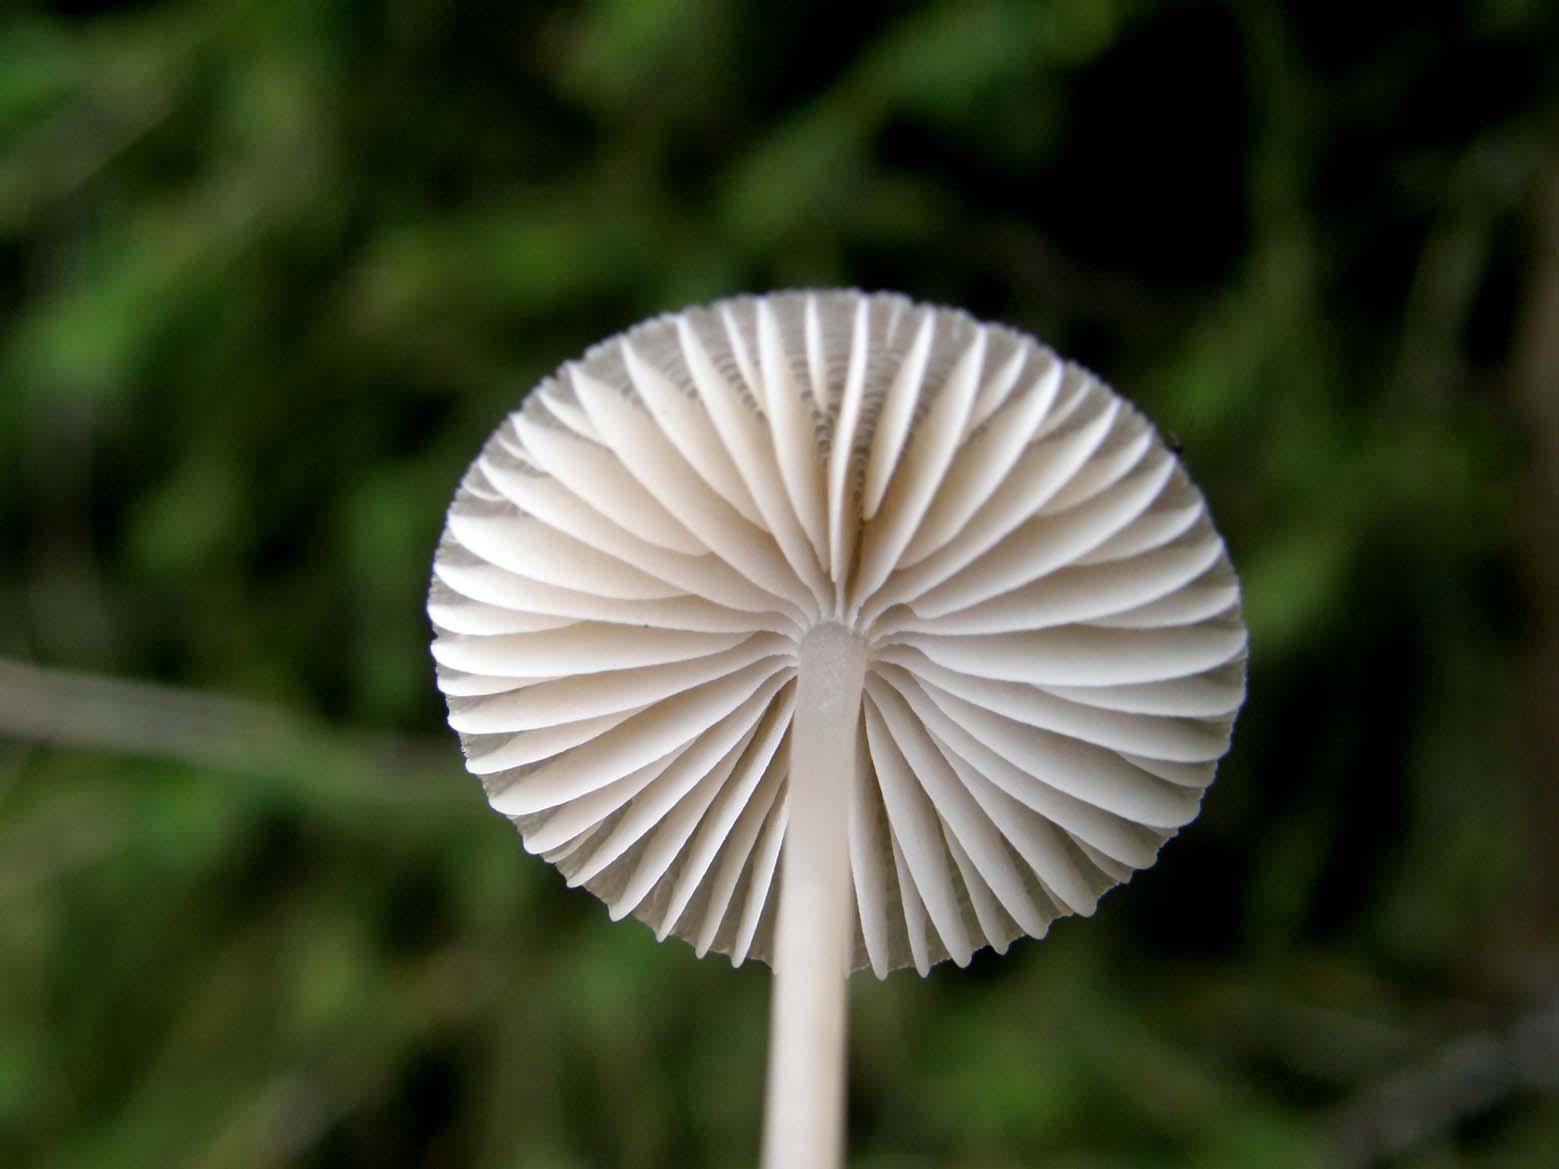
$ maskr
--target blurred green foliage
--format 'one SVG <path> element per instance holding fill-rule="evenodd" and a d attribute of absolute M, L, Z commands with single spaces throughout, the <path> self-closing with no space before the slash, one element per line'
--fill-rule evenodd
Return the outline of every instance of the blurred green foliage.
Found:
<path fill-rule="evenodd" d="M 1556 1042 L 1533 1023 L 1559 985 L 1555 682 L 1559 624 L 1555 544 L 1528 520 L 1553 510 L 1559 318 L 1559 10 L 1544 0 L 1278 4 L 1273 0 L 967 0 L 749 5 L 709 0 L 601 0 L 580 4 L 322 0 L 61 1 L 0 9 L 0 657 L 259 700 L 296 721 L 211 755 L 44 744 L 14 717 L 0 748 L 0 1165 L 22 1167 L 691 1166 L 751 1163 L 756 1149 L 768 977 L 703 961 L 572 893 L 486 809 L 441 724 L 420 608 L 444 504 L 483 437 L 536 379 L 590 343 L 647 315 L 738 291 L 839 284 L 894 288 L 1031 330 L 1126 390 L 1181 443 L 1242 568 L 1253 640 L 1252 700 L 1203 818 L 1093 920 L 957 971 L 853 985 L 852 1164 L 862 1166 L 1545 1168 L 1559 1163 Z"/>

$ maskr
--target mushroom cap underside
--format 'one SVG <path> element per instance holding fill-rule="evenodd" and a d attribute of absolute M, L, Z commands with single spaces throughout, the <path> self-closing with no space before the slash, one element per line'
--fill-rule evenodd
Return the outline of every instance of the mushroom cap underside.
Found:
<path fill-rule="evenodd" d="M 868 657 L 849 830 L 856 966 L 919 968 L 1045 931 L 1056 916 L 1092 912 L 1100 895 L 1153 861 L 1161 844 L 1196 815 L 1244 696 L 1246 640 L 1237 581 L 1199 492 L 1151 425 L 1110 387 L 1021 333 L 895 295 L 825 292 L 738 298 L 650 320 L 597 346 L 534 389 L 491 437 L 461 483 L 436 555 L 429 601 L 439 682 L 472 770 L 533 851 L 624 914 L 740 961 L 769 954 L 787 809 L 787 774 L 798 643 L 812 626 L 838 621 L 866 641 Z"/>

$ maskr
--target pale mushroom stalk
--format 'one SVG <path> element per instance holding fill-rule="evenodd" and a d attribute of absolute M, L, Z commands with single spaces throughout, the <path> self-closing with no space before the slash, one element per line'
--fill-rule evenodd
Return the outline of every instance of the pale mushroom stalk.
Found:
<path fill-rule="evenodd" d="M 832 1169 L 842 1162 L 847 1036 L 847 988 L 853 936 L 847 837 L 849 791 L 859 777 L 853 774 L 866 662 L 866 643 L 843 625 L 825 622 L 808 631 L 800 645 L 797 707 L 791 746 L 790 816 L 782 855 L 762 1165 L 767 1169 L 801 1166 Z"/>

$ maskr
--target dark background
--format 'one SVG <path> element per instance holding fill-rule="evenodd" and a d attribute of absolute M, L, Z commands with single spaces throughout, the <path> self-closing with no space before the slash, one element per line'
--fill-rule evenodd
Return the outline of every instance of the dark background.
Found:
<path fill-rule="evenodd" d="M 835 285 L 896 289 L 1028 329 L 1121 387 L 1182 444 L 1241 570 L 1252 637 L 1251 699 L 1202 818 L 1099 914 L 971 967 L 853 984 L 852 1164 L 861 1167 L 1365 1167 L 1549 1169 L 1559 1161 L 1559 7 L 1550 1 L 1211 3 L 1140 0 L 720 3 L 715 0 L 601 0 L 588 4 L 230 0 L 74 3 L 0 7 L 0 1163 L 8 1167 L 639 1167 L 745 1165 L 756 1159 L 768 975 L 666 944 L 564 885 L 485 805 L 440 717 L 421 606 L 443 507 L 486 433 L 552 367 L 643 316 L 740 291 Z"/>

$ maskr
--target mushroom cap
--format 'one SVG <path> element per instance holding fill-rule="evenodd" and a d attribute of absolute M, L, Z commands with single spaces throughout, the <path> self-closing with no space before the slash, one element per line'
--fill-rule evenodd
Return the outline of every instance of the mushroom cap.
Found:
<path fill-rule="evenodd" d="M 1092 913 L 1101 894 L 1153 862 L 1161 844 L 1196 816 L 1244 696 L 1246 645 L 1237 580 L 1200 494 L 1150 423 L 1101 381 L 1020 332 L 894 295 L 844 291 L 741 297 L 656 318 L 598 345 L 535 388 L 491 437 L 460 483 L 436 557 L 429 601 L 439 682 L 471 770 L 526 844 L 611 907 L 737 962 L 769 956 L 788 797 L 787 770 L 799 641 L 814 624 L 838 621 L 866 640 L 869 657 L 848 830 L 858 966 L 919 968 L 1045 931 L 1056 916 Z"/>

